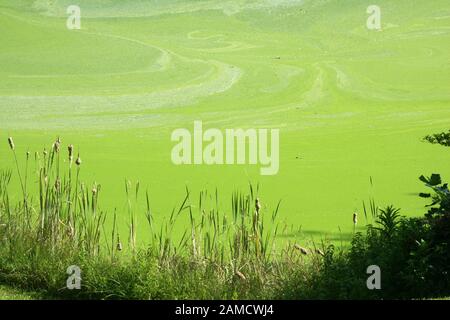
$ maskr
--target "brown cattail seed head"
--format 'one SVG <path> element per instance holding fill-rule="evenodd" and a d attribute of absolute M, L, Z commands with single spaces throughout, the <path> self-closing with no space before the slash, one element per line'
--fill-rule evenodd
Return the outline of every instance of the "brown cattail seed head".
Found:
<path fill-rule="evenodd" d="M 60 149 L 60 143 L 59 138 L 58 138 L 53 145 L 53 149 L 55 153 L 58 153 Z"/>
<path fill-rule="evenodd" d="M 8 140 L 9 145 L 11 149 L 11 150 L 15 150 L 15 146 L 13 140 L 13 138 L 11 137 L 9 137 Z"/>
<path fill-rule="evenodd" d="M 69 161 L 72 161 L 73 159 L 73 146 L 71 143 L 68 147 L 69 159 Z"/>
<path fill-rule="evenodd" d="M 261 208 L 261 205 L 258 197 L 255 201 L 255 207 L 258 214 Z"/>
<path fill-rule="evenodd" d="M 122 248 L 122 243 L 119 241 L 117 244 L 117 249 L 118 251 L 122 251 L 123 247 Z"/>
<path fill-rule="evenodd" d="M 295 244 L 294 247 L 295 249 L 299 250 L 302 254 L 307 255 L 308 253 L 307 249 L 300 246 L 301 245 Z"/>
<path fill-rule="evenodd" d="M 246 277 L 245 276 L 242 272 L 238 271 L 237 270 L 235 274 L 240 280 L 245 281 L 246 281 Z"/>
<path fill-rule="evenodd" d="M 357 213 L 353 213 L 353 224 L 356 225 L 358 221 L 358 217 Z"/>
<path fill-rule="evenodd" d="M 82 161 L 79 155 L 78 156 L 75 162 L 77 166 L 80 166 L 82 162 Z"/>

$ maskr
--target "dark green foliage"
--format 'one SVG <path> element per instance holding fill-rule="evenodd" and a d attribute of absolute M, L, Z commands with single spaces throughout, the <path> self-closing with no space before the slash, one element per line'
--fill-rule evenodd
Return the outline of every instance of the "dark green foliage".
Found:
<path fill-rule="evenodd" d="M 399 224 L 400 214 L 399 215 L 400 210 L 395 208 L 392 205 L 380 210 L 376 222 L 380 227 L 376 227 L 380 232 L 384 234 L 387 239 L 393 236 Z"/>
<path fill-rule="evenodd" d="M 286 283 L 279 292 L 280 296 L 284 298 L 357 299 L 404 299 L 442 297 L 450 295 L 450 216 L 448 208 L 448 199 L 449 195 L 447 185 L 442 183 L 440 176 L 435 174 L 429 178 L 421 177 L 422 181 L 433 190 L 433 194 L 428 195 L 433 201 L 433 206 L 423 218 L 407 218 L 399 216 L 399 210 L 391 206 L 379 210 L 375 226 L 369 225 L 365 235 L 359 233 L 355 234 L 349 252 L 336 251 L 332 245 L 327 250 L 322 264 L 316 274 L 306 281 L 300 274 L 294 275 L 294 280 Z M 366 281 L 369 276 L 366 272 L 367 266 L 376 265 L 381 268 L 381 290 L 367 290 Z"/>
<path fill-rule="evenodd" d="M 432 198 L 432 203 L 428 205 L 429 209 L 427 215 L 429 217 L 450 215 L 450 192 L 447 183 L 442 183 L 441 178 L 439 174 L 433 174 L 429 177 L 420 176 L 420 180 L 425 183 L 426 186 L 432 189 L 432 193 L 420 193 L 420 196 L 424 198 Z"/>
<path fill-rule="evenodd" d="M 428 135 L 423 139 L 431 143 L 435 144 L 439 144 L 445 146 L 450 146 L 450 130 L 447 131 L 449 132 L 443 132 L 435 134 L 429 135 Z"/>

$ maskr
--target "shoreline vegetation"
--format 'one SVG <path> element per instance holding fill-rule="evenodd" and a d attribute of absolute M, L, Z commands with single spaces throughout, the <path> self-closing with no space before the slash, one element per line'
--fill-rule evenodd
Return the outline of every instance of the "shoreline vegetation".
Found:
<path fill-rule="evenodd" d="M 189 190 L 178 208 L 174 209 L 166 223 L 156 223 L 151 210 L 148 192 L 145 194 L 146 208 L 144 212 L 150 236 L 150 242 L 143 248 L 136 244 L 137 213 L 132 204 L 137 201 L 140 185 L 125 183 L 128 205 L 128 233 L 123 235 L 118 231 L 116 211 L 112 215 L 113 223 L 110 231 L 105 228 L 106 214 L 99 204 L 100 184 L 89 186 L 82 182 L 80 174 L 83 165 L 80 155 L 75 156 L 72 144 L 64 153 L 61 139 L 57 139 L 49 150 L 34 154 L 26 153 L 25 169 L 20 167 L 13 139 L 9 137 L 8 142 L 15 161 L 15 172 L 6 170 L 0 173 L 0 284 L 37 293 L 47 299 L 416 299 L 441 297 L 450 295 L 449 267 L 450 193 L 438 174 L 419 178 L 432 192 L 419 195 L 432 200 L 427 213 L 422 218 L 408 218 L 401 216 L 401 211 L 393 206 L 378 208 L 372 200 L 369 209 L 364 211 L 366 221 L 371 221 L 364 234 L 355 231 L 349 250 L 344 250 L 328 243 L 303 247 L 294 242 L 275 249 L 275 242 L 280 229 L 277 220 L 280 203 L 271 211 L 262 208 L 258 195 L 258 187 L 251 186 L 248 194 L 237 192 L 233 193 L 231 213 L 223 213 L 218 210 L 218 193 L 212 194 L 201 193 L 195 202 Z M 379 266 L 381 273 L 381 290 L 369 290 L 367 286 L 367 268 L 374 265 Z M 69 277 L 66 271 L 69 266 L 78 266 L 81 272 L 81 289 L 69 290 L 66 285 Z M 23 199 L 13 204 L 7 188 L 13 178 L 19 180 Z M 173 225 L 182 214 L 188 216 L 189 222 L 180 238 L 173 235 Z M 37 179 L 29 178 L 33 157 L 36 167 L 35 172 Z M 34 195 L 29 188 L 30 181 L 36 181 L 38 193 Z M 68 158 L 67 165 L 61 165 L 63 156 Z M 358 216 L 352 217 L 356 226 Z"/>
<path fill-rule="evenodd" d="M 450 147 L 450 128 L 447 132 L 443 132 L 434 134 L 428 135 L 424 137 L 424 141 L 428 141 L 430 143 L 434 144 L 438 144 L 444 146 Z"/>

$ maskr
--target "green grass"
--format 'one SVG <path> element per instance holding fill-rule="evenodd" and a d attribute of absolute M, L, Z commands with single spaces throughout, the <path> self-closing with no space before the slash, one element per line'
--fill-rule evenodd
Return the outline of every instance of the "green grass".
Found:
<path fill-rule="evenodd" d="M 279 225 L 277 221 L 278 206 L 271 212 L 262 209 L 257 197 L 259 189 L 251 186 L 248 195 L 237 192 L 232 195 L 232 212 L 223 212 L 218 209 L 219 193 L 212 195 L 201 193 L 197 203 L 188 190 L 179 207 L 173 210 L 168 221 L 161 223 L 155 222 L 147 195 L 145 200 L 147 208 L 145 212 L 147 232 L 145 245 L 137 246 L 136 207 L 139 199 L 140 185 L 125 181 L 126 190 L 128 223 L 126 232 L 120 233 L 115 212 L 111 231 L 105 229 L 106 212 L 101 209 L 101 186 L 95 183 L 92 187 L 80 180 L 82 160 L 73 157 L 70 148 L 67 154 L 60 149 L 60 143 L 57 139 L 47 153 L 37 155 L 35 159 L 28 158 L 24 167 L 16 166 L 23 196 L 21 200 L 11 202 L 8 189 L 12 178 L 11 170 L 0 173 L 0 283 L 12 284 L 25 290 L 43 291 L 48 298 L 120 299 L 232 299 L 257 298 L 262 299 L 270 297 L 283 279 L 295 268 L 301 268 L 305 273 L 320 264 L 321 256 L 310 247 L 308 263 L 299 249 L 292 245 L 277 249 L 275 239 Z M 82 290 L 68 290 L 65 285 L 68 278 L 67 267 L 77 265 L 81 269 Z M 184 232 L 181 237 L 177 236 L 174 227 L 183 214 L 189 216 L 189 224 L 182 224 Z M 9 138 L 11 157 L 16 158 L 15 143 Z M 34 167 L 35 171 L 29 175 L 28 167 Z M 30 191 L 33 185 L 38 188 L 37 192 Z M 68 164 L 61 163 L 64 158 L 68 159 Z"/>
<path fill-rule="evenodd" d="M 35 293 L 24 292 L 23 290 L 12 288 L 8 286 L 6 286 L 0 285 L 0 300 L 34 300 L 39 299 L 39 295 Z"/>
<path fill-rule="evenodd" d="M 124 194 L 124 179 L 141 182 L 141 190 L 148 188 L 155 221 L 168 220 L 172 209 L 184 196 L 186 185 L 194 195 L 206 189 L 213 193 L 217 186 L 223 196 L 218 206 L 225 211 L 230 209 L 229 197 L 236 189 L 245 190 L 249 182 L 261 184 L 260 197 L 264 208 L 273 208 L 281 198 L 280 220 L 286 225 L 285 238 L 305 243 L 311 238 L 348 242 L 353 232 L 352 215 L 354 211 L 362 212 L 362 201 L 373 197 L 381 204 L 395 200 L 404 213 L 412 216 L 422 214 L 424 204 L 415 196 L 421 189 L 416 177 L 425 172 L 436 172 L 450 176 L 448 151 L 420 140 L 424 135 L 449 129 L 450 77 L 448 58 L 450 48 L 449 1 L 377 1 L 382 10 L 382 32 L 371 32 L 365 28 L 367 2 L 363 1 L 196 1 L 102 1 L 78 0 L 82 10 L 82 30 L 70 31 L 65 28 L 65 9 L 72 1 L 0 0 L 0 29 L 4 30 L 0 52 L 0 133 L 5 142 L 8 135 L 14 136 L 21 166 L 26 150 L 39 151 L 58 135 L 63 136 L 63 147 L 72 142 L 84 161 L 83 180 L 102 183 L 102 210 L 117 211 L 118 229 L 126 234 L 128 220 L 127 200 Z M 253 166 L 177 167 L 170 162 L 170 131 L 180 127 L 192 128 L 193 120 L 203 120 L 204 126 L 217 128 L 266 127 L 281 128 L 280 172 L 277 176 L 261 177 L 258 168 Z M 146 240 L 145 207 L 143 203 L 137 218 L 137 243 Z M 0 142 L 1 168 L 14 168 L 13 159 L 5 156 L 8 146 Z M 15 190 L 10 196 L 19 200 L 21 194 L 17 179 L 13 179 Z M 183 225 L 177 225 L 174 232 L 181 236 Z M 112 227 L 112 214 L 107 223 Z"/>
<path fill-rule="evenodd" d="M 22 190 L 22 200 L 10 200 L 9 187 L 13 176 L 11 170 L 0 173 L 0 284 L 11 284 L 26 291 L 46 293 L 40 297 L 55 299 L 277 299 L 396 299 L 434 297 L 449 293 L 450 283 L 441 277 L 448 273 L 449 191 L 438 173 L 419 179 L 434 192 L 430 194 L 421 193 L 422 197 L 431 198 L 433 203 L 424 218 L 406 218 L 399 215 L 399 210 L 392 206 L 380 210 L 372 200 L 366 215 L 373 225 L 369 225 L 366 234 L 355 232 L 348 252 L 327 242 L 311 243 L 308 248 L 295 243 L 279 246 L 280 228 L 278 217 L 279 204 L 270 211 L 262 208 L 258 196 L 260 188 L 251 185 L 248 194 L 236 192 L 231 197 L 231 211 L 219 210 L 220 194 L 201 193 L 196 200 L 187 188 L 185 198 L 163 223 L 155 221 L 148 194 L 140 198 L 140 184 L 125 181 L 128 222 L 126 232 L 118 228 L 117 211 L 113 215 L 112 231 L 106 228 L 106 212 L 101 209 L 101 184 L 85 184 L 80 178 L 83 166 L 81 159 L 73 156 L 73 148 L 63 152 L 58 138 L 46 152 L 32 159 L 30 154 L 22 168 L 17 161 L 16 171 Z M 383 290 L 368 290 L 365 284 L 367 276 L 365 269 L 374 263 L 381 266 L 383 273 Z M 137 206 L 141 198 L 146 204 L 146 244 L 137 245 Z M 81 290 L 69 290 L 67 286 L 69 266 L 77 266 L 81 273 Z M 14 140 L 9 138 L 11 157 L 17 159 Z M 188 222 L 179 224 L 183 216 L 188 216 Z M 184 231 L 181 237 L 176 234 L 180 228 Z M 31 190 L 31 186 L 37 186 L 37 192 Z"/>

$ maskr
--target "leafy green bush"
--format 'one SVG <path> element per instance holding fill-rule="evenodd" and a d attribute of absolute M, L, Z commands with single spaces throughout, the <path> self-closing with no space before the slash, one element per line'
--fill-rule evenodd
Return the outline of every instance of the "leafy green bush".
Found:
<path fill-rule="evenodd" d="M 450 215 L 450 192 L 447 183 L 442 183 L 441 178 L 439 174 L 433 174 L 429 177 L 420 176 L 420 180 L 425 183 L 426 186 L 432 189 L 432 193 L 420 193 L 420 196 L 424 198 L 431 198 L 433 202 L 427 206 L 430 208 L 427 214 L 428 217 L 441 216 Z"/>
<path fill-rule="evenodd" d="M 440 176 L 435 174 L 428 178 L 423 177 L 419 179 L 427 184 L 425 185 L 433 190 L 432 194 L 420 194 L 433 199 L 428 212 L 423 218 L 408 218 L 400 216 L 399 210 L 391 206 L 378 210 L 375 225 L 369 225 L 365 235 L 361 233 L 355 234 L 349 252 L 336 251 L 332 245 L 326 251 L 325 256 L 320 268 L 314 276 L 307 280 L 299 273 L 294 275 L 290 283 L 286 282 L 279 291 L 280 297 L 293 299 L 302 298 L 337 299 L 403 299 L 441 297 L 450 295 L 450 227 L 449 192 L 446 184 L 442 184 Z M 381 271 L 381 290 L 368 290 L 366 283 L 368 276 L 366 272 L 367 266 L 378 265 Z"/>
<path fill-rule="evenodd" d="M 425 140 L 433 144 L 439 144 L 445 146 L 450 146 L 450 130 L 447 131 L 449 132 L 445 132 L 429 135 L 425 136 L 424 139 Z"/>

